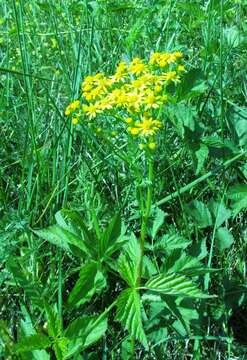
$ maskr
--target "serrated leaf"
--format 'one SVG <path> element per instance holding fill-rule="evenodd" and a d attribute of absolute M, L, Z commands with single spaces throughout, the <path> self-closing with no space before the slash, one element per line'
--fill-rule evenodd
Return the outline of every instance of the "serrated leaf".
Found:
<path fill-rule="evenodd" d="M 70 249 L 69 245 L 72 245 L 79 248 L 81 250 L 88 256 L 88 252 L 83 240 L 71 232 L 63 228 L 58 225 L 54 225 L 44 229 L 38 230 L 34 230 L 35 234 L 53 244 L 63 248 L 64 250 L 69 251 Z"/>
<path fill-rule="evenodd" d="M 50 338 L 42 334 L 35 334 L 30 336 L 22 338 L 15 346 L 15 350 L 18 352 L 28 352 L 36 350 L 40 350 L 45 349 L 51 346 L 51 343 Z"/>
<path fill-rule="evenodd" d="M 25 318 L 20 321 L 20 328 L 21 338 L 22 338 L 37 334 L 33 326 L 32 321 L 28 312 L 27 308 L 23 305 L 21 307 L 22 316 Z M 34 360 L 50 360 L 50 356 L 47 351 L 43 350 L 33 350 L 31 353 L 33 357 Z M 30 356 L 30 352 L 28 354 L 29 358 Z M 0 323 L 0 327 L 1 329 L 1 325 Z"/>
<path fill-rule="evenodd" d="M 48 326 L 47 327 L 49 336 L 53 337 L 54 338 L 61 335 L 62 331 L 62 328 L 60 319 L 58 315 L 57 310 L 56 308 L 52 308 L 48 303 L 45 303 L 44 305 L 47 317 L 48 322 Z"/>
<path fill-rule="evenodd" d="M 54 346 L 53 344 L 57 360 L 64 360 L 67 352 L 69 341 L 66 337 L 58 337 L 60 338 L 56 339 Z"/>
<path fill-rule="evenodd" d="M 166 258 L 162 266 L 162 271 L 166 273 L 179 273 L 183 275 L 192 274 L 194 275 L 192 276 L 197 276 L 201 274 L 201 273 L 205 273 L 210 272 L 210 269 L 206 267 L 200 262 L 199 258 L 193 257 L 187 254 L 186 252 L 182 251 L 183 252 L 174 250 L 167 258 Z"/>
<path fill-rule="evenodd" d="M 121 276 L 127 283 L 130 287 L 135 286 L 138 276 L 140 260 L 140 246 L 135 236 L 134 237 L 133 233 L 129 239 L 129 242 L 125 245 L 123 253 L 120 256 L 118 262 L 118 269 L 119 273 Z"/>
<path fill-rule="evenodd" d="M 68 351 L 66 355 L 66 359 L 71 357 L 72 355 L 80 350 L 81 351 L 99 340 L 103 336 L 107 329 L 107 315 L 108 314 L 104 313 L 99 316 L 90 316 L 80 317 L 73 321 L 69 325 L 65 331 L 65 335 L 69 340 L 69 347 Z"/>
<path fill-rule="evenodd" d="M 92 260 L 91 262 L 83 266 L 80 272 L 79 278 L 76 283 L 69 296 L 68 301 L 68 306 L 74 306 L 77 304 L 81 304 L 90 299 L 96 291 L 105 286 L 104 276 L 98 269 L 98 264 Z"/>
<path fill-rule="evenodd" d="M 82 235 L 83 239 L 83 242 L 85 245 L 87 253 L 91 254 L 91 255 L 93 259 L 97 259 L 98 257 L 98 243 L 97 243 L 95 235 L 93 231 L 89 230 L 84 222 L 80 213 L 76 211 L 66 209 L 62 209 L 60 212 L 62 217 L 66 217 L 70 222 L 73 226 L 73 229 L 77 232 L 79 239 Z"/>
<path fill-rule="evenodd" d="M 228 248 L 233 244 L 234 240 L 233 236 L 229 231 L 228 229 L 224 227 L 219 227 L 221 228 L 217 229 L 216 236 L 216 245 L 219 251 L 222 251 Z"/>
<path fill-rule="evenodd" d="M 148 256 L 144 255 L 143 260 L 143 266 L 142 275 L 144 278 L 148 278 L 153 275 L 157 273 L 157 268 L 154 262 Z"/>
<path fill-rule="evenodd" d="M 212 225 L 212 218 L 210 212 L 207 207 L 203 202 L 197 200 L 193 200 L 189 205 L 186 205 L 185 209 L 187 213 L 191 216 L 199 228 L 205 228 Z"/>
<path fill-rule="evenodd" d="M 151 235 L 153 239 L 156 237 L 157 233 L 162 225 L 163 225 L 166 214 L 164 211 L 158 208 L 156 208 L 154 221 L 153 222 L 152 230 L 151 231 Z"/>
<path fill-rule="evenodd" d="M 174 274 L 160 274 L 150 279 L 145 285 L 145 289 L 156 292 L 168 295 L 187 297 L 204 298 L 208 298 L 209 296 L 203 293 L 191 280 L 186 277 L 182 275 L 172 273 Z"/>
<path fill-rule="evenodd" d="M 188 106 L 188 104 L 185 104 L 181 103 L 176 105 L 176 115 L 177 119 L 179 117 L 182 119 L 184 126 L 188 128 L 193 132 L 195 129 L 195 119 L 194 121 L 195 114 L 195 110 L 192 106 Z"/>
<path fill-rule="evenodd" d="M 170 252 L 174 250 L 175 249 L 184 249 L 188 247 L 191 243 L 192 241 L 185 238 L 179 234 L 174 234 L 170 233 L 172 234 L 165 234 L 160 240 L 155 242 L 154 249 L 155 251 L 159 251 L 162 250 L 166 252 Z"/>
<path fill-rule="evenodd" d="M 117 307 L 116 320 L 120 321 L 126 330 L 128 330 L 129 334 L 140 341 L 146 349 L 148 346 L 146 336 L 144 332 L 142 323 L 141 314 L 141 304 L 139 292 L 133 288 L 129 288 L 124 290 L 120 294 L 117 299 Z"/>
<path fill-rule="evenodd" d="M 138 264 L 134 261 L 133 260 L 128 253 L 123 253 L 125 254 L 120 255 L 118 262 L 118 270 L 120 275 L 126 282 L 130 287 L 134 287 L 137 281 L 138 275 L 138 268 L 139 270 Z"/>
<path fill-rule="evenodd" d="M 231 210 L 227 209 L 224 204 L 223 202 L 219 202 L 211 201 L 209 204 L 209 208 L 211 212 L 215 219 L 215 227 L 217 228 L 221 226 L 225 221 L 231 217 Z"/>
<path fill-rule="evenodd" d="M 114 248 L 114 245 L 121 233 L 121 218 L 119 213 L 113 217 L 113 218 L 108 225 L 100 239 L 100 257 L 109 256 L 112 252 Z"/>

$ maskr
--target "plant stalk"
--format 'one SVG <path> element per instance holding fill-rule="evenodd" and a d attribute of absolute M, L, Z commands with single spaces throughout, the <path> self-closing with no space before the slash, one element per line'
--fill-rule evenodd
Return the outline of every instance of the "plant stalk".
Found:
<path fill-rule="evenodd" d="M 141 282 L 142 273 L 143 267 L 143 262 L 144 252 L 146 233 L 148 220 L 150 216 L 152 204 L 152 191 L 153 171 L 153 160 L 152 156 L 149 155 L 147 159 L 148 165 L 148 175 L 147 194 L 144 212 L 142 215 L 141 227 L 140 242 L 140 248 L 141 252 L 140 257 L 139 274 L 138 281 L 138 286 L 140 286 Z"/>

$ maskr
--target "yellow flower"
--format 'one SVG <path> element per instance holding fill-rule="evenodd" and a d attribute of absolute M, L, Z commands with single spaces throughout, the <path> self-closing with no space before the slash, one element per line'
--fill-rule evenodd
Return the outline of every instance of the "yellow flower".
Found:
<path fill-rule="evenodd" d="M 130 111 L 134 109 L 137 113 L 138 112 L 140 108 L 142 95 L 136 91 L 132 92 L 131 92 L 127 94 L 126 95 L 126 105 L 129 110 L 130 108 Z"/>
<path fill-rule="evenodd" d="M 180 81 L 180 77 L 177 75 L 176 71 L 171 71 L 163 74 L 163 78 L 165 81 L 169 81 L 178 82 Z"/>
<path fill-rule="evenodd" d="M 82 88 L 83 91 L 86 92 L 93 90 L 92 89 L 92 85 L 87 83 L 83 83 Z"/>
<path fill-rule="evenodd" d="M 155 150 L 157 146 L 158 145 L 154 142 L 150 142 L 148 145 L 148 146 L 150 150 Z"/>
<path fill-rule="evenodd" d="M 67 107 L 65 111 L 65 115 L 68 116 L 72 113 L 77 109 L 78 109 L 80 105 L 80 101 L 78 100 L 73 101 L 71 104 L 70 103 Z"/>
<path fill-rule="evenodd" d="M 131 134 L 131 135 L 135 136 L 138 135 L 139 131 L 140 130 L 136 127 L 129 127 L 128 130 Z"/>
<path fill-rule="evenodd" d="M 83 105 L 82 110 L 83 108 L 83 110 L 89 118 L 90 119 L 92 119 L 96 117 L 98 113 L 102 112 L 101 111 L 98 106 L 98 103 L 92 104 L 92 103 L 88 105 Z"/>
<path fill-rule="evenodd" d="M 118 64 L 118 65 L 116 69 L 116 73 L 111 77 L 111 81 L 114 83 L 115 82 L 124 81 L 125 78 L 128 74 L 127 70 L 127 66 L 126 62 L 122 61 Z"/>
<path fill-rule="evenodd" d="M 70 104 L 71 111 L 72 110 L 77 110 L 75 109 L 79 108 L 80 104 L 80 101 L 78 100 L 76 100 Z"/>
<path fill-rule="evenodd" d="M 157 120 L 155 120 L 151 118 L 147 119 L 145 118 L 141 120 L 143 121 L 139 121 L 135 123 L 135 125 L 140 135 L 146 137 L 155 135 L 155 133 L 159 130 L 161 126 L 161 122 Z"/>
<path fill-rule="evenodd" d="M 182 72 L 186 71 L 185 70 L 185 69 L 184 65 L 178 65 L 177 70 L 177 71 Z"/>
<path fill-rule="evenodd" d="M 98 108 L 101 110 L 110 110 L 114 107 L 113 106 L 111 102 L 111 99 L 109 97 L 105 97 L 105 98 L 99 101 L 98 104 Z"/>
<path fill-rule="evenodd" d="M 159 63 L 161 57 L 161 53 L 157 52 L 153 52 L 155 53 L 152 53 L 150 57 L 149 64 L 153 65 Z"/>
<path fill-rule="evenodd" d="M 178 51 L 174 52 L 175 57 L 178 59 L 182 58 L 183 56 L 182 52 Z"/>
<path fill-rule="evenodd" d="M 72 118 L 72 121 L 73 125 L 79 124 L 78 123 L 78 119 L 79 118 L 76 117 Z"/>
<path fill-rule="evenodd" d="M 135 74 L 137 75 L 144 72 L 144 71 L 148 69 L 147 68 L 145 64 L 144 64 L 140 58 L 134 58 L 130 64 L 129 68 L 131 72 L 135 75 Z"/>
<path fill-rule="evenodd" d="M 158 85 L 157 84 L 154 88 L 154 92 L 156 93 L 160 93 L 162 90 L 162 86 Z"/>
<path fill-rule="evenodd" d="M 128 125 L 129 124 L 133 122 L 133 119 L 129 117 L 125 119 L 125 121 Z"/>
<path fill-rule="evenodd" d="M 146 109 L 151 109 L 151 108 L 155 109 L 159 108 L 158 100 L 160 99 L 160 96 L 154 96 L 156 95 L 152 92 L 151 92 L 149 93 L 148 93 L 146 97 L 144 99 L 144 104 L 146 105 Z"/>

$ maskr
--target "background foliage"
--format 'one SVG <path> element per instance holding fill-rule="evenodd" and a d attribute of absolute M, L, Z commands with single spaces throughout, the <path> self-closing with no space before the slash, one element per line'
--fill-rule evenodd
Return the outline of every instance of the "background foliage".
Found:
<path fill-rule="evenodd" d="M 0 167 L 0 240 L 1 244 L 0 355 L 3 359 L 63 359 L 68 345 L 73 359 L 119 359 L 129 359 L 132 345 L 128 334 L 133 333 L 140 342 L 136 343 L 135 358 L 185 359 L 191 356 L 195 359 L 244 359 L 246 355 L 246 245 L 247 169 L 246 52 L 247 0 L 171 1 L 158 0 L 118 1 L 62 1 L 3 1 L 0 5 L 0 122 L 1 126 Z M 119 158 L 123 152 L 132 157 L 123 143 L 111 148 L 111 142 L 91 134 L 84 126 L 72 127 L 64 115 L 64 109 L 71 100 L 77 98 L 82 80 L 86 74 L 101 71 L 110 73 L 121 58 L 148 57 L 151 51 L 175 50 L 184 51 L 187 67 L 187 72 L 172 105 L 163 114 L 165 123 L 155 160 L 155 178 L 153 183 L 155 202 L 149 227 L 144 266 L 147 280 L 142 298 L 130 287 L 135 276 L 139 217 L 135 189 L 146 184 L 134 182 L 128 165 Z M 218 297 L 196 300 L 180 297 L 181 293 L 168 286 L 174 272 L 179 274 L 181 283 L 188 277 L 194 278 L 202 291 Z M 171 278 L 156 278 L 157 266 Z M 81 348 L 77 351 L 75 333 L 79 334 Z M 126 309 L 122 306 L 131 298 L 131 307 Z M 102 268 L 98 268 L 96 260 L 102 258 Z M 129 312 L 136 321 L 132 324 L 128 319 Z M 117 307 L 110 308 L 115 298 Z M 50 224 L 53 230 L 45 233 Z M 208 272 L 205 267 L 218 270 Z M 118 210 L 122 217 L 114 216 Z"/>

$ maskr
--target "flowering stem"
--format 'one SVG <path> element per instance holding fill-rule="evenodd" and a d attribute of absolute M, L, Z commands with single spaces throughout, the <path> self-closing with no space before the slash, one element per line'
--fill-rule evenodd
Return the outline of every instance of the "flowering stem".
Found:
<path fill-rule="evenodd" d="M 143 265 L 144 250 L 146 233 L 147 225 L 148 220 L 150 215 L 152 202 L 152 191 L 153 171 L 153 160 L 152 156 L 149 155 L 147 160 L 148 164 L 148 178 L 147 191 L 146 204 L 144 212 L 142 214 L 141 230 L 140 239 L 140 243 L 141 253 L 140 257 L 139 274 L 139 275 L 138 283 L 140 287 Z"/>

